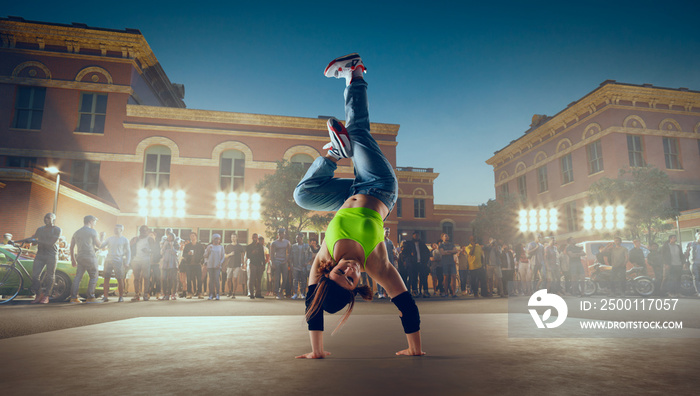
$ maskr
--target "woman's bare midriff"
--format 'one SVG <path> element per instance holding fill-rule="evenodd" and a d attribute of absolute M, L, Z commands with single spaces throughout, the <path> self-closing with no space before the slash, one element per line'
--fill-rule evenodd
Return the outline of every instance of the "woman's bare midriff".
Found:
<path fill-rule="evenodd" d="M 361 207 L 371 209 L 379 213 L 383 220 L 385 219 L 389 212 L 388 207 L 380 200 L 376 198 L 369 195 L 361 194 L 357 194 L 348 198 L 340 209 L 348 208 Z"/>

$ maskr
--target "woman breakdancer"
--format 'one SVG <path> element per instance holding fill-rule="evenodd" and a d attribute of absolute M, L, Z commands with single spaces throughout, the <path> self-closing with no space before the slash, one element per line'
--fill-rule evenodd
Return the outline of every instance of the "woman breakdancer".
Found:
<path fill-rule="evenodd" d="M 398 189 L 397 181 L 391 165 L 370 133 L 366 83 L 362 75 L 367 70 L 357 53 L 333 59 L 324 71 L 325 77 L 346 78 L 345 99 L 346 127 L 333 117 L 327 123 L 331 141 L 323 149 L 329 149 L 326 155 L 316 159 L 296 188 L 294 194 L 297 204 L 309 210 L 338 211 L 327 227 L 326 237 L 313 263 L 309 277 L 306 301 L 306 314 L 312 351 L 296 358 L 323 358 L 331 354 L 323 349 L 323 311 L 334 313 L 350 304 L 335 331 L 343 325 L 353 309 L 356 293 L 366 300 L 371 300 L 372 292 L 366 285 L 358 286 L 361 270 L 365 271 L 385 288 L 392 301 L 401 312 L 400 318 L 408 341 L 408 348 L 395 353 L 399 355 L 422 355 L 419 311 L 398 272 L 389 261 L 384 241 L 383 219 L 388 216 L 396 201 Z M 341 158 L 353 158 L 355 179 L 333 178 L 338 162 Z"/>

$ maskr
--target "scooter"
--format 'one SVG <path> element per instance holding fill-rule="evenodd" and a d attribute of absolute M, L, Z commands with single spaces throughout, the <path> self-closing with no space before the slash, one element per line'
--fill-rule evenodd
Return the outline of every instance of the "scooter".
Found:
<path fill-rule="evenodd" d="M 597 262 L 588 267 L 592 269 L 591 276 L 584 279 L 582 291 L 585 296 L 590 296 L 594 294 L 610 294 L 611 290 L 611 266 Z M 637 294 L 644 297 L 652 295 L 655 289 L 653 279 L 645 275 L 638 275 L 643 271 L 643 267 L 634 267 L 626 271 L 626 294 Z"/>

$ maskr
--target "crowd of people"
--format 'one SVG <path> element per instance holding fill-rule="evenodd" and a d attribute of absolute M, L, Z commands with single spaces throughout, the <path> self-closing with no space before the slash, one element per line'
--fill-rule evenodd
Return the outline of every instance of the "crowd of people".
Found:
<path fill-rule="evenodd" d="M 81 303 L 78 293 L 79 281 L 86 271 L 89 276 L 87 303 L 98 302 L 95 296 L 98 272 L 97 256 L 101 250 L 105 251 L 103 302 L 109 301 L 110 278 L 117 279 L 117 299 L 122 303 L 133 281 L 134 295 L 130 301 L 146 301 L 153 297 L 160 300 L 175 300 L 179 298 L 220 300 L 221 296 L 235 299 L 237 295 L 250 298 L 305 299 L 309 274 L 315 256 L 321 247 L 319 241 L 313 238 L 305 242 L 304 234 L 298 233 L 293 244 L 287 239 L 285 228 L 278 229 L 278 238 L 268 244 L 262 235 L 254 234 L 247 245 L 241 244 L 236 233 L 231 233 L 229 241 L 223 242 L 220 234 L 214 234 L 210 243 L 200 242 L 195 232 L 190 233 L 187 240 L 177 237 L 169 228 L 158 241 L 154 231 L 145 225 L 140 227 L 138 235 L 129 240 L 123 235 L 124 226 L 115 224 L 112 237 L 95 231 L 96 216 L 85 216 L 83 227 L 74 233 L 69 244 L 55 223 L 55 217 L 51 212 L 44 217 L 45 226 L 39 228 L 31 238 L 19 242 L 37 244 L 34 263 L 32 291 L 36 294 L 35 303 L 47 303 L 52 290 L 56 260 L 70 260 L 78 270 L 71 290 L 71 303 Z M 559 245 L 553 237 L 536 236 L 530 243 L 513 245 L 493 239 L 482 245 L 472 236 L 466 245 L 455 245 L 444 232 L 438 242 L 430 243 L 421 240 L 418 230 L 398 246 L 391 241 L 389 228 L 385 228 L 384 240 L 389 260 L 398 271 L 412 296 L 421 298 L 471 296 L 475 298 L 499 296 L 531 295 L 534 291 L 544 288 L 561 295 L 583 295 L 582 283 L 586 275 L 583 249 L 570 238 Z M 700 290 L 700 232 L 695 241 L 688 243 L 684 252 L 674 234 L 661 246 L 653 242 L 645 255 L 639 240 L 634 240 L 634 248 L 627 250 L 619 237 L 600 248 L 595 257 L 597 262 L 610 266 L 610 292 L 614 295 L 624 295 L 627 263 L 652 276 L 657 295 L 679 296 L 681 271 L 691 269 L 696 293 Z M 381 285 L 363 272 L 360 283 L 367 285 L 379 300 L 388 297 Z M 51 274 L 41 282 L 38 275 L 43 271 Z M 5 234 L 5 240 L 11 239 L 11 235 Z"/>

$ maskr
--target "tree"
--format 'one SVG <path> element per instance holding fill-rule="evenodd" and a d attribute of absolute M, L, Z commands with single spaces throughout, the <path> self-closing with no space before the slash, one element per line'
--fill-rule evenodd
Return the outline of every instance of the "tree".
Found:
<path fill-rule="evenodd" d="M 479 205 L 479 211 L 472 225 L 476 237 L 486 243 L 485 238 L 492 238 L 510 242 L 514 242 L 517 230 L 517 221 L 518 217 L 517 212 L 521 204 L 521 200 L 514 196 L 508 195 L 503 198 L 498 200 L 491 199 L 485 204 Z"/>
<path fill-rule="evenodd" d="M 671 227 L 664 221 L 675 218 L 679 214 L 677 210 L 670 205 L 671 181 L 666 173 L 652 166 L 647 166 L 631 169 L 620 169 L 617 179 L 603 178 L 592 184 L 589 188 L 589 202 L 600 204 L 622 204 L 625 208 L 627 229 L 632 238 L 642 240 L 645 235 L 648 245 L 656 239 L 658 232 Z"/>
<path fill-rule="evenodd" d="M 306 171 L 299 165 L 283 160 L 277 162 L 277 167 L 275 172 L 266 176 L 255 185 L 261 196 L 261 217 L 265 225 L 268 238 L 275 239 L 279 228 L 284 228 L 288 231 L 288 235 L 293 235 L 299 231 L 311 225 L 315 228 L 324 229 L 333 215 L 322 215 L 316 214 L 297 205 L 293 198 L 293 191 Z M 327 219 L 324 224 L 322 219 Z"/>

